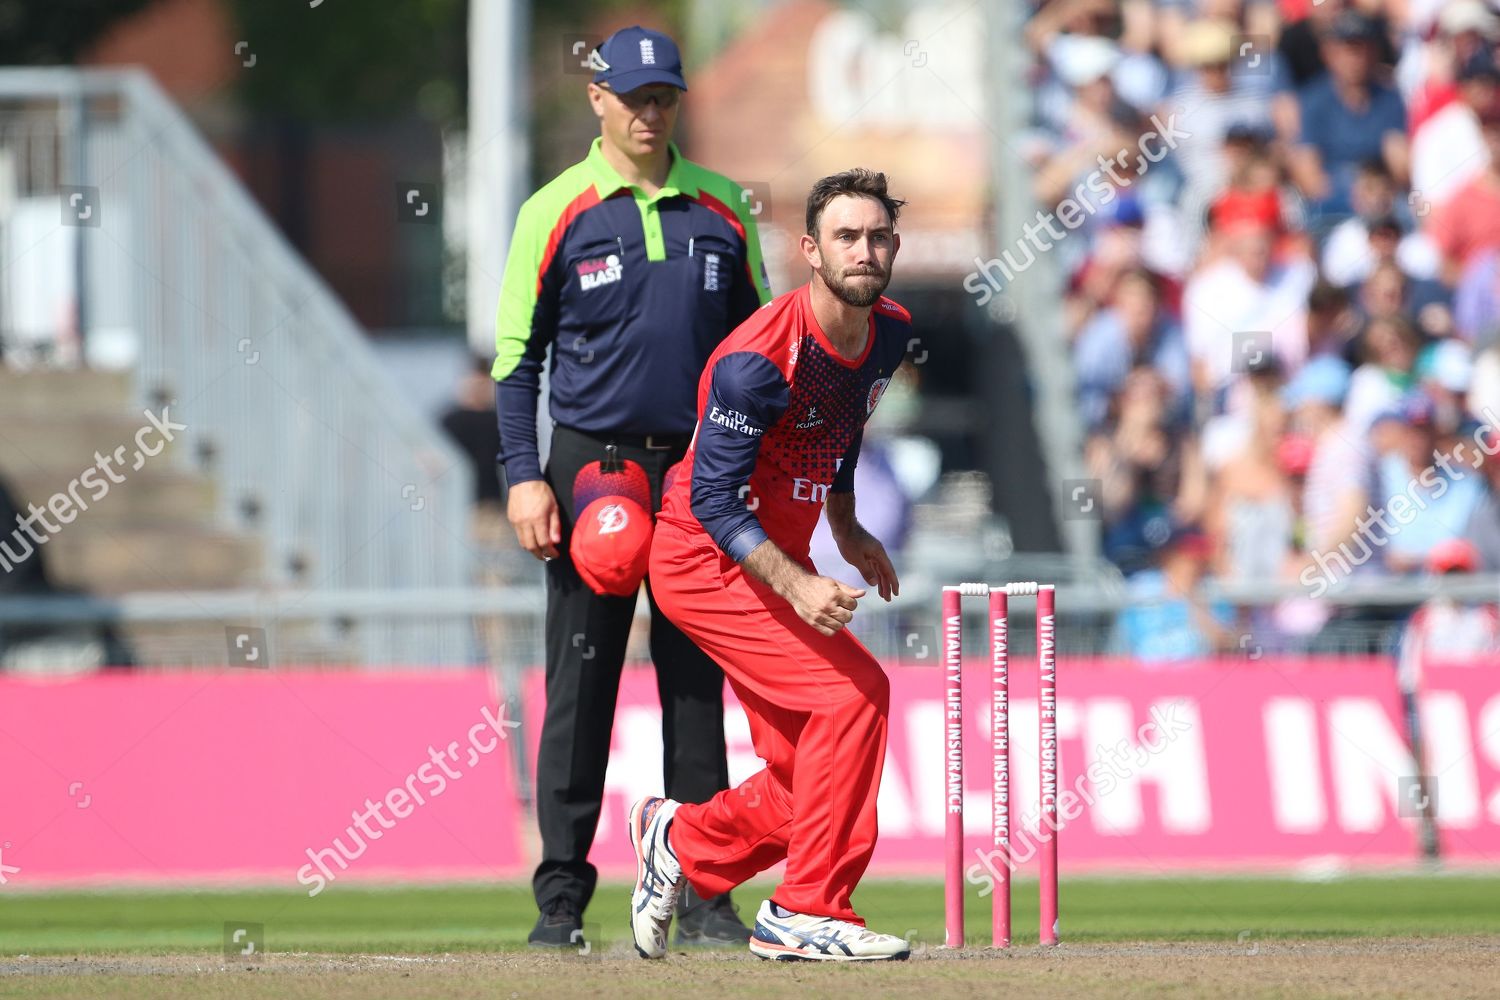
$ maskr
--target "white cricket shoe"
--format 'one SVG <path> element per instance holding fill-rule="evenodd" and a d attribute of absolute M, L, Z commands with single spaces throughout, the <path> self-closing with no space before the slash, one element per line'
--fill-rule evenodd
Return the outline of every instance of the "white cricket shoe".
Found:
<path fill-rule="evenodd" d="M 828 917 L 805 915 L 780 911 L 768 900 L 761 905 L 749 946 L 752 953 L 763 958 L 775 960 L 855 961 L 904 960 L 910 956 L 910 944 L 903 938 L 871 931 L 860 925 Z"/>
<path fill-rule="evenodd" d="M 637 860 L 638 877 L 631 901 L 630 923 L 637 952 L 645 959 L 659 959 L 666 956 L 669 930 L 682 878 L 681 867 L 667 838 L 667 827 L 680 803 L 673 800 L 657 797 L 647 797 L 635 802 L 629 813 L 630 836 Z"/>

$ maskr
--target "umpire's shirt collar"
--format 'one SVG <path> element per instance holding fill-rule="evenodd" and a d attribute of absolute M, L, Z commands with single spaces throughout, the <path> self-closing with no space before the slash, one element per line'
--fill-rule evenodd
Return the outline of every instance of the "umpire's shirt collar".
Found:
<path fill-rule="evenodd" d="M 647 197 L 637 188 L 627 183 L 607 161 L 602 152 L 602 138 L 595 138 L 586 159 L 593 176 L 596 190 L 602 201 L 622 189 L 629 189 L 637 199 L 652 202 L 664 198 L 680 195 L 695 197 L 699 192 L 698 186 L 691 180 L 691 172 L 683 168 L 685 161 L 674 143 L 669 143 L 671 165 L 664 183 L 655 195 Z"/>

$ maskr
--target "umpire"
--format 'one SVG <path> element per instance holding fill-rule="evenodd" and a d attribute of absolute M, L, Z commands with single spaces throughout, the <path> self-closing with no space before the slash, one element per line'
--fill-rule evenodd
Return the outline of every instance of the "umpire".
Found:
<path fill-rule="evenodd" d="M 587 859 L 599 817 L 618 686 L 637 597 L 600 596 L 585 585 L 567 553 L 575 512 L 572 484 L 581 467 L 614 455 L 640 464 L 650 480 L 653 513 L 660 506 L 663 474 L 683 457 L 695 426 L 697 383 L 708 356 L 724 337 L 770 297 L 756 230 L 740 186 L 683 158 L 671 140 L 685 87 L 677 45 L 665 34 L 633 26 L 614 33 L 591 54 L 588 96 L 601 133 L 586 156 L 528 199 L 519 212 L 502 283 L 494 368 L 508 515 L 522 547 L 546 562 L 546 706 L 536 772 L 536 799 L 543 853 L 532 884 L 540 915 L 528 941 L 535 946 L 566 946 L 581 941 L 582 915 L 596 887 L 597 871 Z M 650 645 L 662 708 L 665 792 L 674 799 L 700 803 L 728 785 L 723 726 L 722 671 L 661 613 L 647 588 L 651 607 Z M 705 901 L 686 893 L 679 902 L 677 943 L 743 946 L 750 936 L 726 895 Z M 550 346 L 551 449 L 545 471 L 538 460 L 537 417 L 540 375 Z"/>

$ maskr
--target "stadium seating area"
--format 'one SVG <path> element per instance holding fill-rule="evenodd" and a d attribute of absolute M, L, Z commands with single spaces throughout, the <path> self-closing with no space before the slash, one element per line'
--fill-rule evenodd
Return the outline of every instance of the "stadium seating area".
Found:
<path fill-rule="evenodd" d="M 1490 463 L 1500 389 L 1500 18 L 1480 0 L 1397 3 L 1299 2 L 1052 0 L 1028 22 L 1036 100 L 1024 155 L 1034 163 L 1036 200 L 1072 230 L 1058 244 L 1068 278 L 1066 310 L 1090 475 L 1101 481 L 1106 556 L 1128 574 L 1139 596 L 1186 595 L 1204 575 L 1231 582 L 1296 581 L 1314 598 L 1335 584 L 1441 572 L 1500 571 L 1500 463 Z M 1323 627 L 1331 609 L 1310 599 L 1273 609 L 1264 628 L 1307 635 Z M 1199 607 L 1194 646 L 1226 646 L 1228 615 Z"/>

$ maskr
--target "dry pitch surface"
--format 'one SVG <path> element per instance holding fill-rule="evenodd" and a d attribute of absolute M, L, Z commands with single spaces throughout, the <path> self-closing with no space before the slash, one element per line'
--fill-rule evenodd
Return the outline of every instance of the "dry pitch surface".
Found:
<path fill-rule="evenodd" d="M 763 962 L 746 954 L 675 954 L 659 963 L 646 963 L 619 946 L 589 956 L 562 957 L 529 953 L 394 956 L 274 955 L 260 965 L 230 965 L 215 957 L 172 955 L 101 958 L 32 957 L 7 960 L 0 967 L 0 997 L 280 998 L 617 997 L 623 996 L 932 998 L 997 996 L 1013 992 L 1037 997 L 1485 997 L 1500 991 L 1500 936 L 1458 939 L 1392 939 L 1226 944 L 1067 944 L 1045 951 L 1032 946 L 1008 953 L 920 951 L 905 963 L 834 966 Z"/>
<path fill-rule="evenodd" d="M 1037 948 L 1034 882 L 1017 887 L 1015 922 L 1020 945 L 1003 954 L 975 947 L 956 953 L 933 947 L 941 939 L 942 895 L 938 883 L 872 882 L 861 886 L 855 901 L 874 927 L 909 934 L 915 953 L 909 962 L 865 965 L 772 964 L 742 953 L 676 953 L 654 964 L 636 958 L 623 933 L 628 888 L 603 885 L 584 921 L 593 946 L 588 954 L 531 952 L 521 944 L 536 915 L 528 887 L 520 884 L 372 889 L 339 886 L 316 899 L 288 890 L 220 890 L 204 892 L 0 893 L 0 997 L 273 998 L 506 997 L 854 997 L 859 999 L 969 997 L 1465 997 L 1500 997 L 1500 879 L 1491 873 L 1343 879 L 1089 879 L 1064 882 L 1061 947 Z M 256 963 L 225 960 L 224 936 L 247 922 L 263 928 L 266 954 Z M 987 899 L 970 896 L 968 929 L 972 945 L 988 938 Z M 769 885 L 748 887 L 736 898 L 750 908 Z"/>

